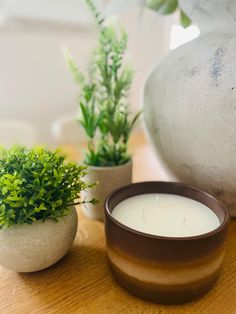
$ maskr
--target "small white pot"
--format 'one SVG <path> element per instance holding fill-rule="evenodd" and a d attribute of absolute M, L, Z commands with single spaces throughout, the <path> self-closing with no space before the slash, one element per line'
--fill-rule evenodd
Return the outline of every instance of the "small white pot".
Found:
<path fill-rule="evenodd" d="M 78 221 L 77 214 L 75 207 L 73 206 L 67 216 L 59 218 L 58 221 L 48 220 L 44 222 L 40 221 L 36 221 L 31 224 L 13 225 L 7 229 L 0 230 L 0 264 L 4 267 L 17 272 L 32 272 L 41 270 L 52 265 L 62 258 L 69 250 L 74 240 L 76 234 Z"/>
<path fill-rule="evenodd" d="M 94 198 L 100 202 L 96 205 L 88 204 L 84 205 L 83 208 L 85 215 L 92 219 L 104 221 L 104 201 L 107 195 L 113 191 L 121 187 L 132 183 L 132 160 L 131 160 L 125 164 L 117 166 L 111 167 L 102 167 L 88 166 L 88 174 L 84 180 L 89 183 L 97 182 L 97 186 L 93 188 L 87 190 L 83 192 L 83 196 L 87 201 Z"/>

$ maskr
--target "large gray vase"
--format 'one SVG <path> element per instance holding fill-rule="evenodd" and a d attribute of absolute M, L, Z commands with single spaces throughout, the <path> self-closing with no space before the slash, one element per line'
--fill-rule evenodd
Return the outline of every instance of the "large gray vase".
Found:
<path fill-rule="evenodd" d="M 172 51 L 158 64 L 153 68 L 148 77 L 145 84 L 143 99 L 144 105 L 144 117 L 150 138 L 160 158 L 174 176 L 179 180 L 197 185 L 218 195 L 228 205 L 232 215 L 236 216 L 236 0 L 181 0 L 180 4 L 184 10 L 200 28 L 201 33 L 200 37 Z"/>

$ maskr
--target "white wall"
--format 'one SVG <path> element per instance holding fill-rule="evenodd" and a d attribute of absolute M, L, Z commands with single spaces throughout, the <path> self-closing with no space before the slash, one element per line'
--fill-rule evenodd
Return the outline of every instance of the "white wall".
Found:
<path fill-rule="evenodd" d="M 86 65 L 92 48 L 96 41 L 96 33 L 91 29 L 79 28 L 70 30 L 43 28 L 40 30 L 33 29 L 30 27 L 15 31 L 0 28 L 0 118 L 15 118 L 32 121 L 39 132 L 38 142 L 54 143 L 50 131 L 52 121 L 56 118 L 68 112 L 76 111 L 77 107 L 75 98 L 78 91 L 64 62 L 61 50 L 61 46 L 67 46 L 77 59 L 80 66 L 86 69 Z M 122 15 L 121 19 L 129 34 L 129 52 L 132 57 L 132 62 L 135 68 L 135 79 L 131 95 L 131 99 L 134 106 L 138 106 L 141 85 L 149 67 L 168 49 L 168 38 L 169 22 L 165 20 L 154 22 L 154 14 L 145 14 L 144 18 L 141 23 L 144 27 L 138 27 L 138 10 L 133 10 Z"/>

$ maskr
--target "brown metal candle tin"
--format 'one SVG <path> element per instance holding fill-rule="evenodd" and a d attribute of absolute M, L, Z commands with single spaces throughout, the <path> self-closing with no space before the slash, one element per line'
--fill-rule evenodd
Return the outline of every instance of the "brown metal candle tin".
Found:
<path fill-rule="evenodd" d="M 195 187 L 180 183 L 168 182 L 140 182 L 123 187 L 110 194 L 106 199 L 105 204 L 105 229 L 107 248 L 107 254 L 110 266 L 113 274 L 116 279 L 122 286 L 135 295 L 155 302 L 167 304 L 173 304 L 187 302 L 204 295 L 213 285 L 218 277 L 224 254 L 224 247 L 229 216 L 225 205 L 213 196 Z M 210 232 L 198 236 L 184 237 L 168 237 L 151 235 L 134 230 L 120 223 L 111 215 L 112 211 L 117 204 L 122 201 L 133 196 L 148 193 L 160 193 L 175 194 L 187 197 L 200 202 L 204 204 L 216 213 L 220 221 L 220 226 L 216 229 Z"/>

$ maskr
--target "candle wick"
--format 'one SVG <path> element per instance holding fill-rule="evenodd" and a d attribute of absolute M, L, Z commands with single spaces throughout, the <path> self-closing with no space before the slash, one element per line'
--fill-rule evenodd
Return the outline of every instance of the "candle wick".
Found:
<path fill-rule="evenodd" d="M 146 222 L 145 209 L 143 209 L 142 212 L 142 217 L 144 222 Z"/>
<path fill-rule="evenodd" d="M 183 225 L 187 224 L 186 223 L 186 217 L 184 217 L 183 221 Z"/>

